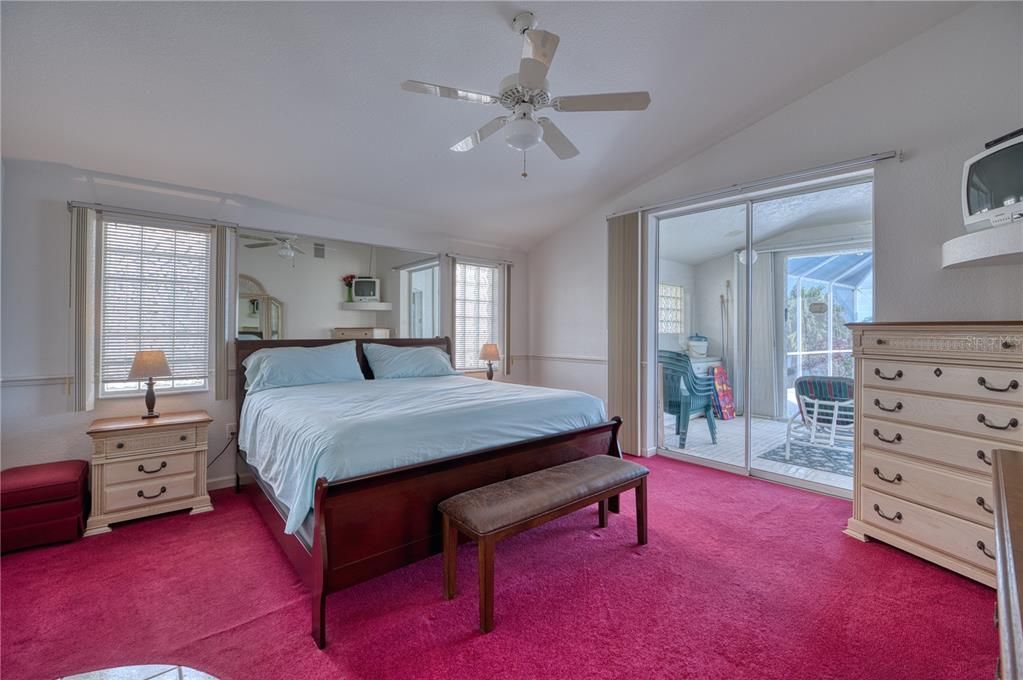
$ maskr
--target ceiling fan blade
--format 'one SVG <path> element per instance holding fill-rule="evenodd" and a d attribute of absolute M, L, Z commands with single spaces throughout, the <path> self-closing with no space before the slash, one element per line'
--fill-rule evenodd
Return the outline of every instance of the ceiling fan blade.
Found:
<path fill-rule="evenodd" d="M 506 117 L 497 117 L 490 121 L 462 140 L 449 149 L 458 152 L 464 152 L 469 151 L 476 147 L 485 139 L 503 128 L 507 121 Z"/>
<path fill-rule="evenodd" d="M 649 105 L 651 100 L 648 91 L 635 92 L 613 93 L 556 97 L 551 102 L 550 106 L 558 111 L 565 112 L 600 111 L 620 111 L 645 110 Z"/>
<path fill-rule="evenodd" d="M 543 130 L 543 141 L 555 154 L 560 159 L 564 160 L 572 158 L 578 155 L 579 151 L 557 126 L 550 119 L 545 117 L 540 117 L 537 121 L 541 126 Z"/>
<path fill-rule="evenodd" d="M 250 248 L 261 248 L 273 246 L 277 246 L 279 242 L 275 241 L 268 241 L 266 242 L 262 242 L 249 244 L 245 244 L 245 247 Z"/>
<path fill-rule="evenodd" d="M 401 88 L 406 91 L 454 99 L 476 103 L 489 104 L 499 103 L 499 99 L 493 95 L 413 80 L 408 80 L 401 83 Z"/>
<path fill-rule="evenodd" d="M 304 251 L 297 247 L 293 245 L 291 245 L 291 250 L 299 254 L 306 255 L 305 251 Z"/>
<path fill-rule="evenodd" d="M 538 90 L 543 89 L 545 80 L 560 40 L 559 36 L 550 32 L 539 30 L 529 30 L 524 33 L 524 42 L 518 77 L 519 84 L 524 88 L 531 90 Z"/>
<path fill-rule="evenodd" d="M 240 234 L 240 238 L 251 240 L 262 241 L 267 241 L 272 242 L 274 239 L 267 237 L 244 234 Z"/>

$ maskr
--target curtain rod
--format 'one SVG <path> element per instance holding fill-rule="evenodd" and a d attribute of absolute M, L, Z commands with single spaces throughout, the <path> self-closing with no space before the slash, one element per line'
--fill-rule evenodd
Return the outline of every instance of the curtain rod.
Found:
<path fill-rule="evenodd" d="M 239 227 L 238 223 L 227 222 L 211 219 L 202 219 L 174 214 L 113 206 L 97 203 L 92 203 L 73 201 L 67 201 L 67 207 L 70 212 L 74 208 L 86 208 L 104 212 L 180 222 L 198 225 L 209 226 Z"/>
<path fill-rule="evenodd" d="M 480 256 L 466 255 L 455 253 L 446 253 L 446 256 L 453 259 L 459 259 L 469 261 L 473 261 L 492 264 L 498 264 L 512 266 L 515 264 L 511 261 L 503 259 L 497 259 Z"/>
<path fill-rule="evenodd" d="M 672 207 L 681 207 L 690 203 L 701 202 L 734 194 L 741 195 L 782 182 L 810 178 L 825 173 L 853 169 L 896 157 L 902 160 L 902 151 L 890 150 L 836 163 L 824 165 L 789 173 L 738 184 L 666 202 L 613 213 L 607 216 L 608 219 L 636 212 L 647 212 Z"/>

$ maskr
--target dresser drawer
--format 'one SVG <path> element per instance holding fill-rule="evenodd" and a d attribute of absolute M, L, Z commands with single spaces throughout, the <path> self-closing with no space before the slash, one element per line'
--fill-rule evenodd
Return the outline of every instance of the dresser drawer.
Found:
<path fill-rule="evenodd" d="M 184 453 L 151 457 L 144 460 L 137 460 L 114 463 L 110 463 L 105 466 L 104 479 L 106 484 L 111 485 L 128 482 L 141 481 L 195 472 L 195 453 Z"/>
<path fill-rule="evenodd" d="M 862 377 L 864 386 L 871 386 L 963 396 L 967 398 L 996 400 L 1023 405 L 1023 369 L 1016 369 L 952 366 L 936 364 L 923 364 L 888 360 L 864 359 Z"/>
<path fill-rule="evenodd" d="M 906 455 L 942 464 L 954 466 L 990 476 L 993 449 L 1005 447 L 1003 443 L 943 432 L 928 428 L 864 417 L 862 421 L 862 446 Z"/>
<path fill-rule="evenodd" d="M 954 473 L 936 466 L 912 461 L 904 457 L 863 449 L 860 458 L 862 485 L 982 524 L 993 527 L 992 490 L 991 480 Z"/>
<path fill-rule="evenodd" d="M 863 415 L 925 426 L 932 426 L 1014 443 L 1023 442 L 1023 408 L 998 404 L 972 402 L 954 398 L 933 397 L 865 387 L 862 391 L 863 399 L 856 405 Z"/>
<path fill-rule="evenodd" d="M 985 570 L 994 571 L 995 567 L 994 553 L 995 545 L 993 529 L 864 487 L 861 487 L 859 496 L 862 507 L 863 522 L 904 537 L 972 564 Z"/>
<path fill-rule="evenodd" d="M 105 439 L 105 451 L 107 455 L 129 454 L 170 449 L 186 449 L 193 448 L 197 440 L 195 427 L 186 429 L 177 429 L 145 434 L 131 434 L 121 437 L 116 437 Z"/>
<path fill-rule="evenodd" d="M 195 478 L 193 474 L 179 476 L 125 483 L 112 486 L 107 486 L 104 490 L 104 512 L 108 513 L 126 509 L 149 505 L 153 505 L 173 500 L 195 496 Z"/>

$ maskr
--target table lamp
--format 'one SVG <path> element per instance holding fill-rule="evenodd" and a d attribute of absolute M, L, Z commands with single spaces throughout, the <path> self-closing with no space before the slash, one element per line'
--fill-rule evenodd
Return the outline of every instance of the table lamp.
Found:
<path fill-rule="evenodd" d="M 147 380 L 147 390 L 145 398 L 145 403 L 148 410 L 147 414 L 142 416 L 143 419 L 158 418 L 159 414 L 154 411 L 156 397 L 154 387 L 154 377 L 167 377 L 172 375 L 164 352 L 160 350 L 144 350 L 136 352 L 127 380 Z"/>
<path fill-rule="evenodd" d="M 494 375 L 493 368 L 493 362 L 500 361 L 500 354 L 497 344 L 491 343 L 487 343 L 482 346 L 479 356 L 479 358 L 487 363 L 487 376 L 488 380 L 492 380 Z"/>

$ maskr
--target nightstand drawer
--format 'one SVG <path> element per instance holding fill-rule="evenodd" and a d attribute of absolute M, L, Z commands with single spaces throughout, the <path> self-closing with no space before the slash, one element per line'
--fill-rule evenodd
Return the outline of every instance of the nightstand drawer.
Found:
<path fill-rule="evenodd" d="M 194 447 L 196 440 L 196 428 L 170 430 L 147 434 L 131 434 L 120 437 L 114 437 L 105 440 L 105 451 L 107 455 L 114 455 L 173 449 L 185 449 Z"/>
<path fill-rule="evenodd" d="M 191 497 L 195 494 L 195 477 L 192 473 L 188 475 L 121 484 L 104 488 L 104 509 L 107 513 L 141 506 L 158 504 L 172 500 Z"/>
<path fill-rule="evenodd" d="M 144 460 L 137 460 L 108 464 L 105 468 L 105 484 L 112 485 L 128 482 L 142 481 L 195 472 L 195 453 L 185 453 L 151 457 Z"/>

